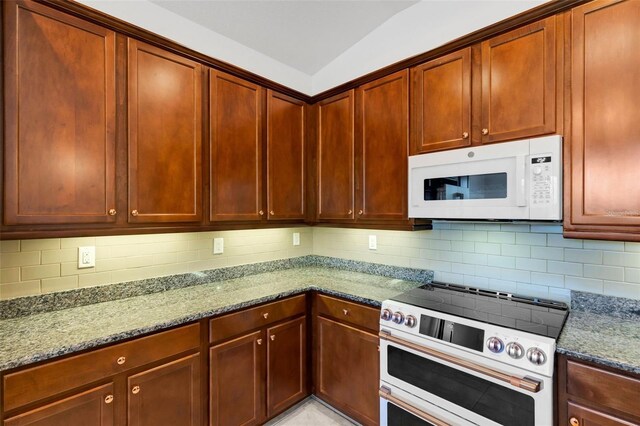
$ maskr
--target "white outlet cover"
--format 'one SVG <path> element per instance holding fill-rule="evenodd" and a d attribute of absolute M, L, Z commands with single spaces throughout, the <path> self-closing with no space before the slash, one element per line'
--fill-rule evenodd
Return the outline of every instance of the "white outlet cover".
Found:
<path fill-rule="evenodd" d="M 294 232 L 293 235 L 293 245 L 295 246 L 299 246 L 300 244 L 300 233 L 298 232 Z"/>
<path fill-rule="evenodd" d="M 376 235 L 369 235 L 369 249 L 372 250 L 376 250 L 377 248 L 377 239 Z"/>
<path fill-rule="evenodd" d="M 213 254 L 222 254 L 224 251 L 224 239 L 222 238 L 214 238 L 213 243 Z"/>
<path fill-rule="evenodd" d="M 95 267 L 95 246 L 86 246 L 82 247 L 78 247 L 78 269 Z"/>

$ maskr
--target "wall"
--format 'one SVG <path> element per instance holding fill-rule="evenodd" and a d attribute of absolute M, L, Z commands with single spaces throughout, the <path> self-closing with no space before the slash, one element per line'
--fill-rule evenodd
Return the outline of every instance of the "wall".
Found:
<path fill-rule="evenodd" d="M 312 249 L 312 228 L 293 228 L 214 232 L 71 238 L 28 240 L 0 241 L 0 299 L 5 299 L 82 287 L 86 287 L 210 269 L 308 255 Z M 95 268 L 77 269 L 77 247 L 96 245 L 96 264 Z M 212 255 L 212 241 L 214 237 L 224 237 L 224 254 Z M 301 232 L 301 246 L 292 246 L 292 232 Z"/>
<path fill-rule="evenodd" d="M 562 238 L 562 226 L 499 224 L 435 223 L 434 230 L 414 232 L 324 228 L 314 228 L 313 253 L 317 255 L 333 256 L 347 259 L 434 270 L 436 280 L 533 296 L 568 301 L 572 290 L 577 290 L 640 299 L 640 243 L 568 239 Z M 376 235 L 378 246 L 376 251 L 368 250 L 368 235 Z"/>

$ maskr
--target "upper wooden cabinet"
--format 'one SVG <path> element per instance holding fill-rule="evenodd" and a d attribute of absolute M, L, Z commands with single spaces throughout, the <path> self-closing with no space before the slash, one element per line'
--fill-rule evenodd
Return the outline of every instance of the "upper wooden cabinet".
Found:
<path fill-rule="evenodd" d="M 5 128 L 4 149 L 4 224 L 17 224 L 110 223 L 116 219 L 115 171 L 115 34 L 109 30 L 29 1 L 4 2 L 4 124 Z"/>
<path fill-rule="evenodd" d="M 637 104 L 640 97 L 640 24 L 640 2 L 632 0 L 626 1 L 599 0 L 577 7 L 572 11 L 571 54 L 571 92 L 570 131 L 565 148 L 565 209 L 564 224 L 565 236 L 574 237 L 640 241 L 640 169 L 637 162 L 640 157 L 640 144 L 636 128 L 640 122 L 640 109 Z"/>
<path fill-rule="evenodd" d="M 482 96 L 481 139 L 482 143 L 488 143 L 553 133 L 556 129 L 556 74 L 557 70 L 556 51 L 556 16 L 548 18 L 496 37 L 482 43 Z"/>
<path fill-rule="evenodd" d="M 412 101 L 411 117 L 412 125 L 411 131 L 412 139 L 411 154 L 470 146 L 471 139 L 471 48 L 466 48 L 411 69 Z"/>
<path fill-rule="evenodd" d="M 305 184 L 306 162 L 305 134 L 306 105 L 302 101 L 268 90 L 267 95 L 267 216 L 268 220 L 289 219 L 305 219 Z"/>
<path fill-rule="evenodd" d="M 318 117 L 317 165 L 318 171 L 317 196 L 317 216 L 319 220 L 343 219 L 348 220 L 354 219 L 354 177 L 355 148 L 354 125 L 354 91 L 351 90 L 320 102 L 317 107 Z"/>
<path fill-rule="evenodd" d="M 129 221 L 134 223 L 147 222 L 197 222 L 202 220 L 202 158 L 201 91 L 202 69 L 200 64 L 139 41 L 128 39 L 128 60 L 129 174 Z"/>
<path fill-rule="evenodd" d="M 356 93 L 357 115 L 357 174 L 358 178 L 357 193 L 357 220 L 401 220 L 407 218 L 407 163 L 409 136 L 409 107 L 408 103 L 409 75 L 408 69 L 359 87 Z"/>
<path fill-rule="evenodd" d="M 210 206 L 210 221 L 261 221 L 264 215 L 262 197 L 262 141 L 264 89 L 257 85 L 224 73 L 211 69 L 209 75 L 210 97 L 209 101 L 210 115 L 210 179 L 211 183 Z"/>

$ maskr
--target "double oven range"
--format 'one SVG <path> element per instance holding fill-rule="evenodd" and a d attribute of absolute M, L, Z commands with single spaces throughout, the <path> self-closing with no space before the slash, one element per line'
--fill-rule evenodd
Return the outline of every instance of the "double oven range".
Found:
<path fill-rule="evenodd" d="M 568 314 L 568 306 L 563 303 L 440 283 L 432 283 L 405 293 L 383 302 L 380 324 L 380 418 L 382 426 L 445 425 L 553 425 L 553 378 L 556 341 Z"/>

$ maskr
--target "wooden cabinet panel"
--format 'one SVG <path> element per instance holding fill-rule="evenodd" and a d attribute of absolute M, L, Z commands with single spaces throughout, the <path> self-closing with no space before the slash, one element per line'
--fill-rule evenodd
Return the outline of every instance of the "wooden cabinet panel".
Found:
<path fill-rule="evenodd" d="M 318 149 L 317 156 L 318 178 L 317 200 L 318 220 L 344 219 L 349 220 L 354 218 L 354 162 L 355 158 L 354 119 L 354 91 L 352 90 L 320 102 L 317 107 L 318 115 Z"/>
<path fill-rule="evenodd" d="M 466 48 L 426 63 L 411 69 L 412 101 L 411 117 L 412 123 L 412 138 L 411 155 L 415 154 L 462 147 L 471 146 L 471 48 Z"/>
<path fill-rule="evenodd" d="M 380 317 L 380 309 L 370 307 L 328 296 L 322 295 L 317 295 L 316 302 L 317 312 L 322 315 L 328 316 L 334 318 L 339 321 L 348 323 L 371 330 L 372 333 L 377 333 L 379 329 Z"/>
<path fill-rule="evenodd" d="M 378 394 L 379 380 L 379 363 L 378 340 L 377 336 L 322 317 L 318 317 L 316 332 L 316 392 L 318 396 L 364 425 L 377 425 L 379 421 L 379 398 Z"/>
<path fill-rule="evenodd" d="M 302 399 L 308 395 L 307 387 L 306 328 L 306 316 L 299 318 L 267 329 L 267 416 L 271 417 Z"/>
<path fill-rule="evenodd" d="M 109 383 L 68 397 L 14 417 L 4 420 L 4 426 L 58 426 L 81 425 L 110 426 L 114 424 L 114 396 L 113 384 Z"/>
<path fill-rule="evenodd" d="M 306 106 L 303 102 L 270 90 L 267 90 L 267 216 L 268 220 L 289 219 L 304 219 L 305 215 L 305 155 L 305 126 Z"/>
<path fill-rule="evenodd" d="M 578 7 L 572 11 L 571 60 L 571 130 L 565 168 L 565 234 L 569 231 L 594 232 L 586 236 L 590 238 L 605 238 L 640 241 L 640 169 L 637 163 L 640 153 L 636 128 L 640 120 L 640 109 L 636 106 L 640 95 L 640 79 L 637 74 L 640 67 L 640 26 L 637 21 L 640 16 L 640 1 L 597 0 Z M 583 236 L 579 233 L 567 236 Z"/>
<path fill-rule="evenodd" d="M 200 390 L 200 359 L 199 354 L 194 354 L 187 357 L 170 362 L 132 376 L 128 378 L 128 426 L 142 426 L 149 425 L 160 426 L 164 425 L 169 426 L 200 426 L 200 403 L 201 399 Z"/>
<path fill-rule="evenodd" d="M 556 17 L 554 16 L 493 38 L 482 43 L 482 132 L 481 139 L 482 143 L 488 143 L 553 133 L 556 129 Z"/>
<path fill-rule="evenodd" d="M 115 221 L 115 209 L 110 216 L 109 211 L 115 208 L 115 36 L 112 31 L 28 1 L 3 2 L 6 28 L 3 32 L 5 54 L 4 71 L 5 178 L 4 185 L 4 224 L 105 223 Z"/>
<path fill-rule="evenodd" d="M 128 52 L 129 179 L 129 222 L 135 223 L 154 222 L 196 222 L 202 219 L 202 197 L 201 94 L 202 69 L 200 64 L 133 39 L 128 39 Z"/>
<path fill-rule="evenodd" d="M 605 413 L 586 407 L 582 406 L 579 404 L 569 401 L 567 404 L 567 409 L 569 421 L 565 424 L 573 426 L 572 420 L 577 420 L 579 426 L 632 426 L 637 424 L 626 421 L 610 414 Z"/>
<path fill-rule="evenodd" d="M 221 426 L 252 425 L 261 423 L 265 417 L 264 387 L 265 355 L 265 333 L 261 330 L 212 347 L 209 352 L 210 372 L 210 425 Z"/>
<path fill-rule="evenodd" d="M 218 71 L 209 70 L 210 96 L 210 179 L 211 183 L 210 220 L 215 221 L 235 220 L 240 221 L 258 221 L 263 218 L 262 187 L 262 116 L 264 97 L 264 91 L 260 86 Z"/>
<path fill-rule="evenodd" d="M 407 219 L 407 165 L 409 130 L 408 97 L 408 71 L 404 70 L 362 86 L 356 92 L 358 107 L 358 140 L 357 163 L 358 183 L 357 193 L 358 197 L 357 214 L 358 220 L 369 219 L 398 220 Z"/>

